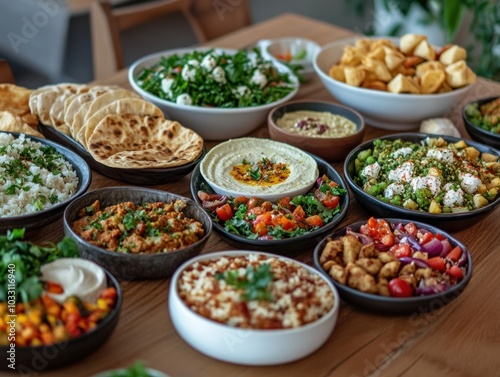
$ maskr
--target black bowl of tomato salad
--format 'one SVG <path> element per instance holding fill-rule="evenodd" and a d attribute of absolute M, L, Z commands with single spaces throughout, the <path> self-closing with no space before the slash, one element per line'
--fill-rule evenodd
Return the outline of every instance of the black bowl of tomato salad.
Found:
<path fill-rule="evenodd" d="M 317 163 L 319 173 L 319 177 L 313 188 L 307 193 L 294 198 L 284 197 L 275 202 L 264 201 L 256 197 L 243 197 L 233 198 L 215 194 L 200 173 L 200 165 L 196 166 L 191 176 L 190 189 L 193 198 L 211 217 L 214 230 L 229 243 L 238 248 L 272 252 L 283 255 L 289 255 L 311 249 L 330 231 L 343 219 L 347 211 L 349 200 L 349 193 L 342 177 L 328 162 L 311 154 Z"/>
<path fill-rule="evenodd" d="M 343 300 L 366 311 L 388 314 L 420 314 L 441 308 L 459 296 L 465 288 L 472 275 L 472 257 L 466 246 L 449 234 L 434 226 L 415 221 L 393 218 L 371 218 L 367 220 L 354 223 L 337 230 L 326 237 L 316 246 L 313 256 L 315 267 L 331 279 Z"/>

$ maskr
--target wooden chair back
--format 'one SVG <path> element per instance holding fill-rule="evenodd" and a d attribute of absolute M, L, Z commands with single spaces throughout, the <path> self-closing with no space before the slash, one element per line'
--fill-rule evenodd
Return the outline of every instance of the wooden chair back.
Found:
<path fill-rule="evenodd" d="M 6 59 L 0 59 L 0 83 L 8 83 L 15 84 L 15 79 L 12 71 L 10 65 Z"/>
<path fill-rule="evenodd" d="M 92 3 L 90 9 L 91 21 L 94 79 L 100 79 L 108 77 L 119 70 L 125 68 L 125 63 L 120 34 L 124 31 L 175 12 L 182 14 L 192 29 L 199 44 L 244 26 L 249 25 L 251 21 L 249 8 L 247 0 L 241 0 L 238 5 L 226 7 L 222 9 L 215 7 L 216 3 L 211 0 L 161 0 L 125 6 L 113 9 L 108 0 L 97 0 Z"/>

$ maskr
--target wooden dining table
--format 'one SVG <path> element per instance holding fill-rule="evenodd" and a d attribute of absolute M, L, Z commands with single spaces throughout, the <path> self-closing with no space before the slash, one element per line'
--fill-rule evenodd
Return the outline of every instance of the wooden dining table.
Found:
<path fill-rule="evenodd" d="M 473 259 L 473 275 L 463 294 L 445 306 L 437 305 L 435 310 L 428 312 L 416 312 L 410 315 L 383 315 L 360 309 L 340 301 L 340 313 L 335 329 L 324 345 L 312 354 L 295 362 L 274 366 L 253 366 L 237 365 L 216 360 L 202 354 L 191 347 L 177 334 L 170 319 L 167 303 L 169 279 L 146 281 L 121 281 L 124 299 L 117 328 L 105 344 L 83 360 L 65 368 L 46 372 L 42 371 L 42 375 L 58 377 L 86 377 L 100 371 L 129 366 L 140 359 L 149 367 L 163 371 L 173 377 L 215 376 L 219 377 L 336 376 L 358 377 L 365 376 L 422 376 L 477 377 L 500 376 L 500 205 L 478 221 L 451 233 L 469 248 Z M 248 48 L 261 39 L 295 36 L 311 39 L 321 45 L 340 39 L 353 36 L 354 32 L 320 21 L 289 13 L 284 14 L 240 30 L 210 42 L 210 46 L 230 48 Z M 469 139 L 461 118 L 462 103 L 478 98 L 500 94 L 500 84 L 480 78 L 464 100 L 444 115 L 454 122 L 463 138 Z M 64 237 L 62 219 L 28 233 L 27 238 L 32 241 L 59 241 Z M 309 82 L 302 84 L 296 98 L 335 101 L 316 76 Z M 369 208 L 361 206 L 352 196 L 347 213 L 339 227 L 373 216 Z M 190 197 L 189 175 L 175 182 L 157 185 L 151 187 Z M 214 232 L 210 236 L 203 253 L 235 249 Z M 111 186 L 128 185 L 112 179 L 93 171 L 90 190 Z M 99 83 L 114 84 L 129 88 L 126 70 Z M 364 138 L 368 140 L 392 133 L 368 124 Z M 312 252 L 316 244 L 312 244 L 295 258 L 312 266 Z M 261 137 L 270 137 L 265 123 L 251 135 Z M 343 160 L 331 164 L 340 174 L 343 168 Z M 206 141 L 207 149 L 216 145 L 217 141 Z"/>

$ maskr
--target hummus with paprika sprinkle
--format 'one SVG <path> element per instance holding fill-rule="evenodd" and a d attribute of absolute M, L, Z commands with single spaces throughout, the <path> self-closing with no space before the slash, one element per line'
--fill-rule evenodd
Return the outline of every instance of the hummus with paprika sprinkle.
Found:
<path fill-rule="evenodd" d="M 312 137 L 333 138 L 338 138 L 347 136 L 356 133 L 356 124 L 345 117 L 328 112 L 324 112 L 300 110 L 286 113 L 280 118 L 276 120 L 276 125 L 285 130 L 294 133 Z"/>
<path fill-rule="evenodd" d="M 267 139 L 253 138 L 240 138 L 221 143 L 209 151 L 201 163 L 200 168 L 201 174 L 216 193 L 233 197 L 240 196 L 253 196 L 272 201 L 287 196 L 295 196 L 305 193 L 312 187 L 319 175 L 317 164 L 313 157 L 299 149 L 290 145 Z"/>

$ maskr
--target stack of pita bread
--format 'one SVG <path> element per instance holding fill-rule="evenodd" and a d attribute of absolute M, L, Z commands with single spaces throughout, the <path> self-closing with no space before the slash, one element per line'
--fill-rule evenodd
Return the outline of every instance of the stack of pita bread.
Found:
<path fill-rule="evenodd" d="M 75 84 L 47 85 L 32 92 L 29 98 L 29 106 L 32 113 L 37 115 L 42 123 L 66 134 L 82 144 L 96 161 L 108 166 L 118 168 L 167 168 L 181 166 L 195 160 L 202 153 L 203 140 L 198 134 L 174 121 L 167 120 L 159 108 L 141 98 L 133 92 L 119 87 L 103 86 L 91 86 Z"/>
<path fill-rule="evenodd" d="M 43 136 L 38 130 L 38 117 L 31 113 L 28 102 L 32 90 L 12 84 L 0 84 L 0 131 L 18 132 L 43 138 Z"/>

